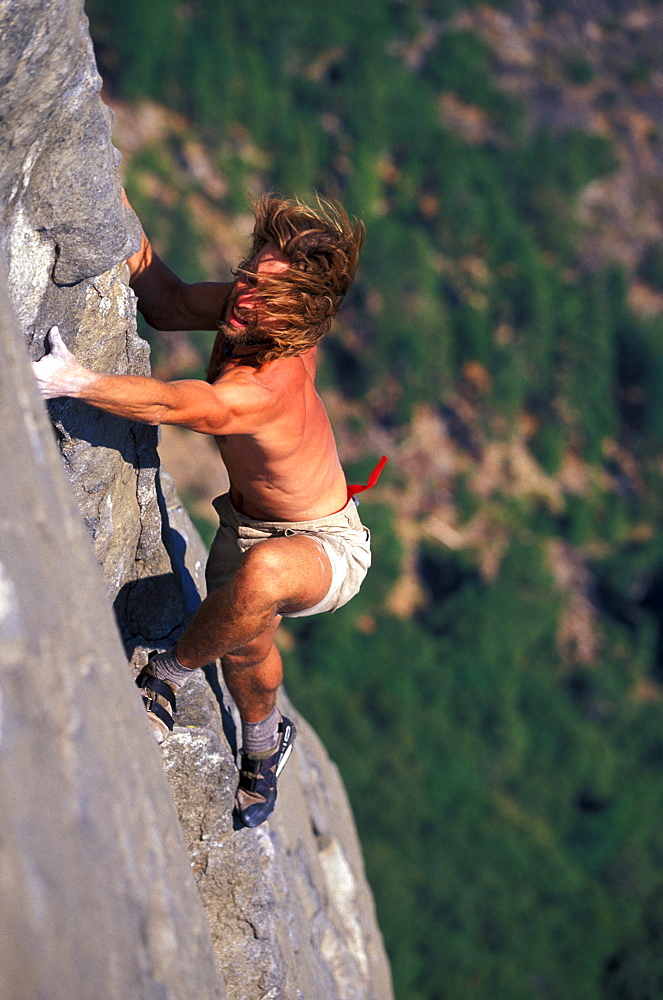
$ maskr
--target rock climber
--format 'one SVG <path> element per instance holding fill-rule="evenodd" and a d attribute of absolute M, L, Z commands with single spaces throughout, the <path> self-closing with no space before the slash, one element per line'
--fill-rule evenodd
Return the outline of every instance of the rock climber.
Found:
<path fill-rule="evenodd" d="M 174 648 L 153 655 L 136 679 L 158 742 L 174 728 L 175 692 L 195 670 L 217 659 L 242 721 L 241 765 L 234 809 L 241 823 L 251 828 L 263 822 L 275 808 L 277 777 L 292 748 L 296 728 L 276 708 L 276 692 L 282 680 L 282 661 L 274 639 L 282 617 L 301 617 L 338 609 L 356 595 L 370 565 L 370 534 L 360 521 L 354 494 L 363 487 L 347 487 L 329 419 L 314 384 L 318 341 L 327 331 L 354 278 L 366 229 L 360 221 L 350 220 L 341 206 L 321 199 L 314 207 L 268 194 L 256 202 L 252 244 L 247 258 L 233 271 L 235 281 L 186 284 L 158 258 L 144 232 L 140 249 L 129 260 L 130 283 L 144 318 L 157 330 L 217 330 L 206 380 L 162 381 L 148 377 L 97 373 L 80 364 L 66 346 L 56 326 L 48 332 L 49 352 L 32 366 L 44 398 L 74 397 L 118 416 L 150 424 L 174 424 L 214 436 L 229 477 L 229 492 L 213 501 L 220 523 L 206 564 L 207 595 Z"/>

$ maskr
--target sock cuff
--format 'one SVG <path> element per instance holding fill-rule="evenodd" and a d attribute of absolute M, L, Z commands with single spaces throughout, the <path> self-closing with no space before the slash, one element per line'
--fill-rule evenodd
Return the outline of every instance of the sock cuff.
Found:
<path fill-rule="evenodd" d="M 242 722 L 242 752 L 253 757 L 265 757 L 273 753 L 278 744 L 278 728 L 282 717 L 276 705 L 266 718 L 255 723 Z"/>
<path fill-rule="evenodd" d="M 175 685 L 179 687 L 190 677 L 193 672 L 192 670 L 181 665 L 177 659 L 173 648 L 157 654 L 149 659 L 149 666 L 157 678 Z"/>

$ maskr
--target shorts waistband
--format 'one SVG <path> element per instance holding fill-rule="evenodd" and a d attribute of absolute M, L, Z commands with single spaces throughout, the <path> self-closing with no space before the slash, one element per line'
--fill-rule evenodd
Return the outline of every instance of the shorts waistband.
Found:
<path fill-rule="evenodd" d="M 350 527 L 359 530 L 364 529 L 357 510 L 357 502 L 351 497 L 342 509 L 332 514 L 302 521 L 266 521 L 254 519 L 237 510 L 232 503 L 228 492 L 212 500 L 213 506 L 219 516 L 228 518 L 237 525 L 242 525 L 259 529 L 305 531 L 309 530 L 313 531 L 329 527 Z"/>

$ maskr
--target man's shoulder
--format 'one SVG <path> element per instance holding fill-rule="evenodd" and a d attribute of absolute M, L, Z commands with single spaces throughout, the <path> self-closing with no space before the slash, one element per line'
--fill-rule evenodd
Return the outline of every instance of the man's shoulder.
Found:
<path fill-rule="evenodd" d="M 223 371 L 211 385 L 217 394 L 225 396 L 246 395 L 264 392 L 265 388 L 261 379 L 257 377 L 256 372 L 244 367 L 240 367 Z"/>
<path fill-rule="evenodd" d="M 314 387 L 315 369 L 304 355 L 296 355 L 267 362 L 257 367 L 239 364 L 234 364 L 225 368 L 213 384 L 215 391 L 221 395 L 225 401 L 240 407 L 256 405 L 264 405 L 278 400 L 282 407 L 285 399 L 292 403 L 299 397 L 304 395 Z"/>
<path fill-rule="evenodd" d="M 274 360 L 263 365 L 258 370 L 259 375 L 263 377 L 265 382 L 288 383 L 296 384 L 315 380 L 316 368 L 316 357 L 315 348 L 303 353 Z"/>

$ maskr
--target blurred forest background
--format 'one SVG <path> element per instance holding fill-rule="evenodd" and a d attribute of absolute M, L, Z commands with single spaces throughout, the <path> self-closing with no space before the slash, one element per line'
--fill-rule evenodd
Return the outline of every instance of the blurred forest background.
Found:
<path fill-rule="evenodd" d="M 350 481 L 363 481 L 381 453 L 391 456 L 379 486 L 362 501 L 362 514 L 375 537 L 374 567 L 360 596 L 336 615 L 289 623 L 282 637 L 290 696 L 319 732 L 340 768 L 354 808 L 399 1000 L 658 1000 L 663 996 L 663 541 L 660 531 L 663 477 L 663 6 L 638 0 L 532 0 L 488 6 L 455 0 L 341 0 L 320 7 L 309 0 L 140 0 L 86 0 L 130 198 L 160 253 L 184 279 L 226 278 L 244 248 L 251 223 L 247 195 L 270 189 L 307 198 L 314 190 L 340 199 L 367 223 L 368 235 L 358 280 L 325 347 L 321 383 Z M 169 438 L 173 463 L 184 462 L 180 487 L 205 538 L 212 533 L 208 440 Z M 150 335 L 156 375 L 202 374 L 211 335 Z"/>

